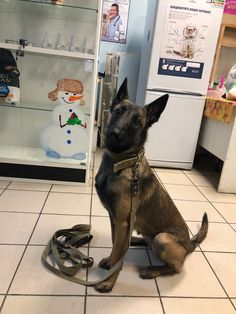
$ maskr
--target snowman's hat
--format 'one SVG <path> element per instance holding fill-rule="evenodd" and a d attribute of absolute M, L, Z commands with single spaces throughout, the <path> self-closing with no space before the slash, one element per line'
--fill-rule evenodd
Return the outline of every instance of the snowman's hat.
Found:
<path fill-rule="evenodd" d="M 63 91 L 78 94 L 82 94 L 84 89 L 83 86 L 82 82 L 80 80 L 66 79 L 62 79 L 57 82 L 57 88 L 49 93 L 48 96 L 49 99 L 54 101 L 58 99 L 58 93 L 59 91 Z"/>

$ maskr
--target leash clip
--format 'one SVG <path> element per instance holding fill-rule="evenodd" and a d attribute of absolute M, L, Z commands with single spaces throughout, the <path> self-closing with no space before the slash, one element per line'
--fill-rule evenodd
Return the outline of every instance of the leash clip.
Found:
<path fill-rule="evenodd" d="M 132 197 L 137 195 L 138 191 L 138 184 L 139 182 L 138 177 L 133 177 L 131 180 L 131 193 Z"/>

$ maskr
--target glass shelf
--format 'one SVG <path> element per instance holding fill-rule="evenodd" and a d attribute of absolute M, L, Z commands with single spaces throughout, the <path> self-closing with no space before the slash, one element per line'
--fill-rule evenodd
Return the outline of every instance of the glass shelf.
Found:
<path fill-rule="evenodd" d="M 44 5 L 55 6 L 55 5 L 60 8 L 61 7 L 75 8 L 83 10 L 89 10 L 97 12 L 97 7 L 93 8 L 92 6 L 88 6 L 88 3 L 89 1 L 68 0 L 64 0 L 62 4 L 56 4 L 54 3 L 50 0 L 13 0 L 15 1 L 32 3 L 36 3 L 38 5 Z M 82 4 L 82 5 L 79 4 L 83 3 Z"/>
<path fill-rule="evenodd" d="M 49 7 L 53 6 L 57 9 L 66 8 L 70 8 L 83 10 L 88 11 L 93 11 L 96 13 L 98 12 L 97 7 L 97 1 L 76 0 L 64 0 L 62 4 L 56 4 L 52 2 L 54 1 L 48 0 L 1 0 L 2 3 L 21 3 L 19 2 L 25 3 L 30 5 L 31 4 L 41 6 L 45 6 Z"/>
<path fill-rule="evenodd" d="M 74 52 L 73 51 L 61 50 L 51 49 L 38 47 L 26 46 L 24 49 L 25 52 L 35 53 L 45 55 L 53 55 L 67 57 L 79 59 L 92 60 L 94 60 L 94 56 L 93 54 Z M 0 42 L 0 47 L 16 51 L 17 50 L 22 50 L 22 46 L 21 46 L 17 44 L 6 43 Z"/>
<path fill-rule="evenodd" d="M 14 145 L 0 145 L 0 162 L 4 162 L 4 161 L 17 163 L 17 162 L 26 164 L 30 163 L 31 164 L 47 166 L 55 166 L 62 167 L 64 166 L 73 168 L 77 168 L 78 166 L 82 169 L 86 168 L 87 159 L 80 161 L 75 159 L 69 158 L 64 158 L 56 159 L 50 158 L 45 155 L 45 151 L 41 148 L 31 147 L 26 147 Z"/>
<path fill-rule="evenodd" d="M 41 0 L 36 2 L 32 0 L 0 0 L 0 30 L 1 28 L 0 38 L 1 46 L 6 45 L 13 45 L 11 46 L 4 46 L 15 50 L 19 49 L 18 43 L 20 39 L 26 39 L 30 45 L 25 47 L 26 51 L 44 54 L 67 56 L 73 58 L 94 59 L 96 37 L 97 17 L 97 9 L 93 8 L 91 4 L 95 5 L 97 1 L 89 1 L 81 0 L 75 1 L 69 0 L 64 2 L 65 4 L 61 5 L 51 4 L 49 0 L 45 2 Z M 89 54 L 91 50 L 94 54 Z M 19 20 L 19 14 L 22 18 Z"/>
<path fill-rule="evenodd" d="M 54 107 L 50 104 L 46 104 L 39 103 L 41 104 L 33 103 L 24 103 L 10 104 L 3 102 L 5 101 L 0 101 L 0 106 L 3 107 L 14 109 L 24 109 L 28 110 L 29 109 L 34 110 L 45 111 L 52 112 L 55 106 L 57 105 L 54 105 Z"/>

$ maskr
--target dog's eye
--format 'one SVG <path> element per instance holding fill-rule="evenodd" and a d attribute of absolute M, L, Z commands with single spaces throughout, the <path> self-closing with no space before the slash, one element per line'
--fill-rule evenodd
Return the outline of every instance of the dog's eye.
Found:
<path fill-rule="evenodd" d="M 117 108 L 119 109 L 117 109 L 114 111 L 116 115 L 120 115 L 122 113 L 121 110 L 122 109 Z"/>
<path fill-rule="evenodd" d="M 141 124 L 140 118 L 138 117 L 134 117 L 133 121 L 136 126 L 140 126 Z"/>

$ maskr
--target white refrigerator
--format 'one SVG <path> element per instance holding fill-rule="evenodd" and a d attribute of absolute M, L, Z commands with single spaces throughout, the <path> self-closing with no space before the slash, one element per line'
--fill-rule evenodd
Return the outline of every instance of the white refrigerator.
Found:
<path fill-rule="evenodd" d="M 143 47 L 142 52 L 136 99 L 136 103 L 140 105 L 148 104 L 167 92 L 170 96 L 166 107 L 159 121 L 151 127 L 145 147 L 146 155 L 151 166 L 191 169 L 195 153 L 208 85 L 224 7 L 224 1 L 220 0 L 178 0 L 149 0 L 148 5 Z"/>

